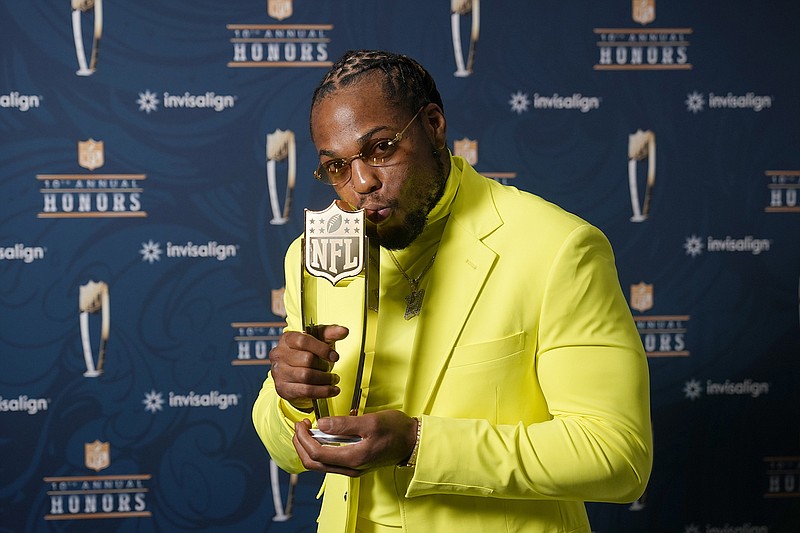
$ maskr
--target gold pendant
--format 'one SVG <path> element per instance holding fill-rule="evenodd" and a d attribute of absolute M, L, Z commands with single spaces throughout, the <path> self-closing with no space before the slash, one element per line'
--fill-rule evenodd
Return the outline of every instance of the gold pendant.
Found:
<path fill-rule="evenodd" d="M 408 320 L 418 315 L 419 315 L 421 308 L 425 291 L 423 290 L 425 289 L 418 290 L 412 289 L 410 294 L 404 298 L 407 304 L 403 319 Z"/>

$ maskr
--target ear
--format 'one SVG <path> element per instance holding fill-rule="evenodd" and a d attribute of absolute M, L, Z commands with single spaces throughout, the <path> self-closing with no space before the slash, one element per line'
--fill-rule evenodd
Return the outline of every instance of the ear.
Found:
<path fill-rule="evenodd" d="M 429 103 L 423 110 L 424 126 L 435 148 L 441 150 L 446 147 L 446 120 L 442 109 L 437 104 Z"/>

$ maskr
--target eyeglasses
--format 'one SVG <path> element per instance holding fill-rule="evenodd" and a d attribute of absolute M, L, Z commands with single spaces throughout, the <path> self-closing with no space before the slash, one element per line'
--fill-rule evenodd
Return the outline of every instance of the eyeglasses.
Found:
<path fill-rule="evenodd" d="M 399 142 L 403 139 L 403 135 L 420 113 L 424 107 L 421 107 L 405 127 L 392 138 L 383 138 L 373 139 L 364 144 L 358 153 L 350 157 L 334 159 L 321 163 L 314 173 L 315 178 L 324 183 L 335 186 L 344 185 L 352 176 L 351 165 L 354 160 L 361 159 L 368 165 L 372 167 L 380 167 L 390 165 L 397 151 Z"/>

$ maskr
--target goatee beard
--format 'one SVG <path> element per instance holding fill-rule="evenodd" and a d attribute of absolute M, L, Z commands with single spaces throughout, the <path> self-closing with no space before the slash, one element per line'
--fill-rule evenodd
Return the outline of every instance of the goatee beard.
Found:
<path fill-rule="evenodd" d="M 437 169 L 434 182 L 424 206 L 418 210 L 408 213 L 401 227 L 382 234 L 377 227 L 367 228 L 370 238 L 375 238 L 380 246 L 391 250 L 400 250 L 406 248 L 420 236 L 424 230 L 430 213 L 443 196 L 447 177 L 444 174 L 444 166 L 438 154 L 439 153 L 434 147 L 433 151 L 437 165 Z"/>

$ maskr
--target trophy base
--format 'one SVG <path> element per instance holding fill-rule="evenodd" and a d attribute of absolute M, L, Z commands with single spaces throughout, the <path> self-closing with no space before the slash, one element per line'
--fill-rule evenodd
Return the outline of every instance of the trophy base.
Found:
<path fill-rule="evenodd" d="M 312 429 L 311 433 L 314 439 L 322 445 L 332 445 L 334 446 L 347 445 L 359 442 L 362 440 L 360 436 L 350 435 L 337 435 L 329 434 L 317 429 Z"/>

